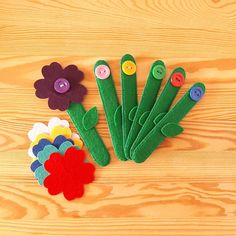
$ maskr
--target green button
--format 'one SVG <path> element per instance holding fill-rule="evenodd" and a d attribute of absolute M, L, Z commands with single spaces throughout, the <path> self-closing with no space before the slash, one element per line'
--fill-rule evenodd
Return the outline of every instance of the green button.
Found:
<path fill-rule="evenodd" d="M 153 77 L 156 79 L 161 80 L 165 77 L 166 73 L 166 70 L 164 66 L 160 65 L 155 65 L 152 70 Z"/>

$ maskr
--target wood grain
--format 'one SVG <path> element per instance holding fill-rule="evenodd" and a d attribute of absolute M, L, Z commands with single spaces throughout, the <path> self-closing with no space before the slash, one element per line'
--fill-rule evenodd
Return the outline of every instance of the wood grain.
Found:
<path fill-rule="evenodd" d="M 0 109 L 1 113 L 0 122 L 0 235 L 111 235 L 208 236 L 236 236 L 236 69 L 236 0 L 230 0 L 172 0 L 164 1 L 118 0 L 61 1 L 41 0 L 4 1 L 0 0 Z M 53 116 L 69 119 L 65 112 L 52 111 L 47 108 L 47 101 L 37 99 L 34 95 L 33 82 L 41 77 L 40 67 L 53 61 L 57 61 L 64 65 L 73 63 L 86 73 L 83 83 L 90 90 L 84 102 L 86 108 L 96 105 L 99 111 L 99 119 L 98 130 L 105 142 L 112 156 L 112 163 L 105 168 L 97 168 L 95 183 L 87 187 L 83 198 L 68 203 L 61 195 L 53 197 L 47 194 L 46 190 L 37 185 L 29 169 L 30 159 L 27 155 L 28 142 L 27 133 L 34 122 L 46 122 Z M 200 81 L 205 83 L 207 92 L 204 98 L 181 123 L 185 129 L 184 133 L 176 138 L 166 140 L 145 163 L 139 165 L 132 162 L 119 162 L 114 155 L 102 106 L 92 72 L 95 61 L 102 58 L 110 62 L 119 97 L 121 93 L 119 77 L 119 58 L 126 52 L 132 53 L 137 60 L 138 70 L 138 92 L 140 97 L 152 62 L 157 59 L 163 59 L 168 68 L 168 75 L 177 66 L 183 66 L 187 72 L 187 80 L 176 100 L 194 83 Z"/>

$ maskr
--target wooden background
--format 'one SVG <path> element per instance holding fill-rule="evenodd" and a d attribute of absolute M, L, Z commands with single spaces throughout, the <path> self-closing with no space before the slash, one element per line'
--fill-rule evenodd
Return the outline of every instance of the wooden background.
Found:
<path fill-rule="evenodd" d="M 0 0 L 0 194 L 0 235 L 27 235 L 34 234 L 57 235 L 105 235 L 214 236 L 236 236 L 236 230 L 236 4 L 236 0 L 96 0 L 54 0 Z M 86 73 L 84 84 L 90 89 L 84 104 L 88 108 L 97 104 L 100 116 L 98 130 L 107 144 L 112 155 L 112 163 L 105 168 L 97 168 L 95 183 L 87 187 L 85 197 L 68 203 L 61 195 L 53 197 L 47 194 L 46 190 L 37 185 L 29 169 L 30 159 L 27 155 L 28 141 L 27 132 L 36 121 L 46 122 L 53 116 L 69 119 L 65 112 L 49 111 L 46 100 L 39 100 L 34 95 L 33 82 L 41 77 L 41 66 L 56 60 L 65 66 L 71 62 L 77 65 Z M 205 97 L 185 119 L 182 123 L 186 131 L 176 138 L 166 140 L 147 162 L 139 165 L 131 162 L 121 162 L 116 159 L 113 152 L 102 107 L 92 72 L 95 61 L 102 58 L 108 60 L 111 65 L 118 91 L 120 96 L 119 67 L 119 58 L 126 53 L 132 53 L 137 60 L 138 70 L 138 93 L 141 94 L 151 63 L 157 59 L 163 59 L 168 68 L 168 75 L 175 66 L 183 66 L 187 72 L 187 82 L 181 90 L 181 95 L 193 82 L 201 81 L 206 84 L 207 92 Z"/>

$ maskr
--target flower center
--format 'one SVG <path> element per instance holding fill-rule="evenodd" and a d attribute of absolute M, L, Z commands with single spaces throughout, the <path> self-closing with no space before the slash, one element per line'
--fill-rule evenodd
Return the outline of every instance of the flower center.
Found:
<path fill-rule="evenodd" d="M 61 93 L 66 93 L 70 88 L 70 83 L 64 78 L 58 78 L 54 83 L 54 88 L 56 92 Z"/>

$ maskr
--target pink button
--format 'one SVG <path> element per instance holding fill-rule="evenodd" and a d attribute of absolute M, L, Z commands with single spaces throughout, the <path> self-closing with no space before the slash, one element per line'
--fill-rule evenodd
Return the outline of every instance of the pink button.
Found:
<path fill-rule="evenodd" d="M 108 66 L 104 65 L 100 65 L 96 67 L 95 72 L 96 77 L 100 79 L 107 79 L 110 75 L 110 70 Z"/>
<path fill-rule="evenodd" d="M 175 87 L 180 87 L 184 84 L 185 78 L 184 80 L 184 76 L 181 72 L 177 72 L 173 74 L 171 78 L 171 84 Z"/>

